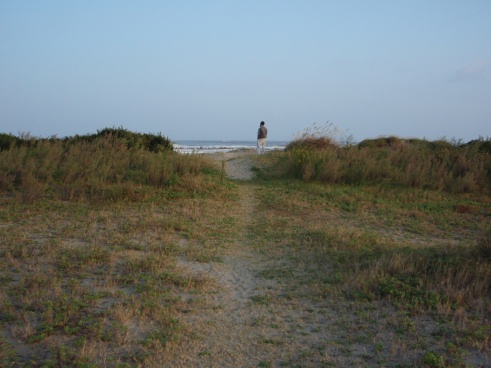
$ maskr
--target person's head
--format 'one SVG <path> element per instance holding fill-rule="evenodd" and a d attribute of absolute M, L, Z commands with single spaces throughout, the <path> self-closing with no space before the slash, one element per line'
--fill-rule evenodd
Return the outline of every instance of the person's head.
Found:
<path fill-rule="evenodd" d="M 262 126 L 265 125 L 264 121 L 261 121 L 260 125 Z"/>

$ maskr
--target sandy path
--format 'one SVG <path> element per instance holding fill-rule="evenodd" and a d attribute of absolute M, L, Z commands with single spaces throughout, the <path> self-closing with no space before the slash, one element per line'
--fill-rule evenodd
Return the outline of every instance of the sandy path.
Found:
<path fill-rule="evenodd" d="M 211 292 L 204 295 L 195 313 L 182 316 L 193 332 L 193 338 L 185 342 L 173 363 L 173 366 L 188 367 L 243 367 L 256 366 L 263 353 L 259 345 L 261 340 L 257 338 L 256 325 L 264 312 L 252 304 L 253 298 L 267 286 L 258 276 L 266 261 L 264 258 L 254 253 L 246 243 L 246 229 L 253 219 L 256 203 L 252 188 L 246 185 L 240 187 L 241 201 L 241 226 L 238 230 L 236 238 L 232 239 L 222 262 L 202 263 L 181 258 L 178 264 L 188 272 L 210 278 L 216 286 Z M 242 151 L 215 155 L 211 157 L 218 162 L 219 166 L 224 162 L 226 175 L 234 180 L 249 180 L 253 177 L 251 156 L 254 152 Z M 187 295 L 188 301 L 194 300 L 195 295 Z"/>
<path fill-rule="evenodd" d="M 280 357 L 287 359 L 298 352 L 298 346 L 286 342 L 292 338 L 291 323 L 301 316 L 298 306 L 280 302 L 281 287 L 275 281 L 260 277 L 260 272 L 271 267 L 277 267 L 278 261 L 259 254 L 247 243 L 247 227 L 252 223 L 256 209 L 256 200 L 254 196 L 254 187 L 248 184 L 240 185 L 241 205 L 241 225 L 236 237 L 232 239 L 222 262 L 202 263 L 181 258 L 178 264 L 188 272 L 209 277 L 217 286 L 210 292 L 200 296 L 201 300 L 195 301 L 196 295 L 183 296 L 191 303 L 199 303 L 199 307 L 195 307 L 193 312 L 181 317 L 193 332 L 181 346 L 171 365 L 177 367 L 246 367 L 269 366 Z M 224 161 L 227 176 L 236 180 L 250 180 L 253 176 L 252 168 L 254 151 L 242 151 L 216 155 L 212 158 L 219 162 Z"/>
<path fill-rule="evenodd" d="M 253 165 L 253 161 L 252 157 L 256 155 L 256 151 L 253 149 L 245 149 L 224 153 L 220 153 L 207 156 L 218 164 L 217 165 L 221 167 L 221 164 L 224 163 L 225 172 L 228 177 L 234 180 L 240 180 L 245 181 L 253 179 L 254 174 L 252 170 Z"/>
<path fill-rule="evenodd" d="M 325 341 L 333 338 L 332 329 L 336 319 L 324 303 L 315 304 L 299 296 L 299 291 L 292 289 L 292 283 L 284 284 L 263 275 L 271 270 L 288 270 L 291 266 L 285 260 L 258 253 L 248 239 L 248 227 L 254 223 L 254 217 L 257 210 L 256 187 L 253 183 L 245 182 L 239 186 L 241 198 L 241 221 L 235 239 L 231 239 L 221 262 L 201 263 L 182 258 L 178 262 L 184 271 L 211 279 L 215 286 L 210 292 L 197 295 L 184 295 L 183 300 L 187 301 L 192 308 L 180 318 L 190 330 L 182 344 L 173 351 L 172 367 L 273 367 L 296 366 L 322 367 L 343 361 L 335 344 L 328 355 L 321 348 Z M 224 160 L 227 177 L 243 181 L 253 178 L 254 151 L 241 151 L 216 155 L 212 158 L 220 164 Z M 356 359 L 350 360 L 351 367 L 362 363 Z"/>

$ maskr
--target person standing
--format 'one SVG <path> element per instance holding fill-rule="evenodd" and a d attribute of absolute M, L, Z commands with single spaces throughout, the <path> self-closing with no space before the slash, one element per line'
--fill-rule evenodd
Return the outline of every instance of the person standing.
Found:
<path fill-rule="evenodd" d="M 264 153 L 264 152 L 266 145 L 267 135 L 268 131 L 265 125 L 264 121 L 261 121 L 257 136 L 257 153 L 260 154 Z"/>

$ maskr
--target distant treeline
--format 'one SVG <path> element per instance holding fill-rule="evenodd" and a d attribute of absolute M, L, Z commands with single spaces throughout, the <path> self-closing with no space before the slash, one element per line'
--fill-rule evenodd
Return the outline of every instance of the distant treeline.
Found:
<path fill-rule="evenodd" d="M 78 142 L 85 142 L 90 143 L 102 137 L 111 137 L 125 143 L 129 149 L 143 149 L 152 152 L 159 152 L 172 151 L 173 147 L 172 142 L 167 138 L 161 135 L 161 133 L 157 134 L 135 133 L 121 127 L 117 128 L 106 128 L 99 130 L 95 134 L 77 135 L 71 137 L 59 138 L 55 137 L 45 138 L 41 138 L 33 137 L 28 134 L 22 134 L 18 137 L 11 134 L 0 133 L 0 151 L 7 150 L 13 145 L 17 147 L 32 147 L 42 142 L 62 142 L 66 148 Z"/>

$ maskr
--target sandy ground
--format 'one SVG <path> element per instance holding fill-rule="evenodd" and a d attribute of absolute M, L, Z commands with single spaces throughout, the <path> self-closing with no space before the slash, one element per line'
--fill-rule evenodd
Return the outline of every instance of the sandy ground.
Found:
<path fill-rule="evenodd" d="M 272 310 L 270 304 L 253 302 L 269 294 L 274 293 L 276 286 L 274 282 L 258 277 L 259 273 L 267 267 L 268 259 L 252 251 L 251 247 L 243 246 L 246 242 L 244 230 L 251 221 L 256 209 L 256 201 L 251 187 L 244 185 L 241 189 L 242 226 L 234 242 L 230 244 L 221 262 L 203 263 L 188 260 L 184 258 L 179 260 L 180 266 L 188 272 L 211 278 L 215 285 L 212 292 L 204 295 L 204 299 L 199 301 L 199 306 L 195 312 L 182 316 L 195 336 L 181 346 L 172 364 L 177 367 L 253 367 L 270 362 L 278 346 L 274 342 L 279 332 L 277 305 Z M 221 167 L 223 161 L 226 174 L 229 178 L 240 181 L 252 180 L 254 174 L 252 170 L 254 150 L 242 150 L 232 152 L 209 155 L 212 159 L 217 161 L 217 166 Z M 196 303 L 194 295 L 183 296 L 192 303 Z M 193 245 L 183 241 L 183 247 Z"/>
<path fill-rule="evenodd" d="M 439 341 L 441 334 L 450 333 L 435 321 L 425 317 L 409 319 L 384 302 L 360 303 L 325 298 L 311 299 L 295 278 L 307 274 L 301 264 L 291 264 L 287 258 L 269 255 L 267 249 L 256 247 L 251 242 L 250 230 L 260 210 L 257 195 L 259 185 L 250 180 L 254 177 L 254 166 L 263 169 L 255 157 L 255 150 L 242 150 L 233 152 L 210 155 L 219 169 L 223 168 L 228 177 L 237 181 L 240 198 L 240 219 L 235 236 L 228 241 L 218 262 L 197 262 L 186 258 L 186 248 L 200 246 L 191 239 L 182 239 L 180 245 L 183 250 L 177 264 L 184 272 L 209 280 L 210 286 L 200 293 L 190 292 L 179 295 L 182 301 L 179 318 L 184 330 L 183 339 L 178 345 L 171 344 L 160 361 L 148 367 L 382 367 L 405 367 L 422 366 L 422 355 L 435 347 L 444 348 Z M 486 354 L 476 352 L 465 356 L 466 366 L 477 367 L 491 367 L 491 358 Z M 268 277 L 272 270 L 277 274 L 285 273 L 287 277 Z M 398 330 L 406 331 L 403 336 Z"/>
<path fill-rule="evenodd" d="M 172 352 L 171 367 L 397 367 L 421 366 L 423 352 L 431 350 L 431 344 L 438 344 L 438 340 L 422 340 L 420 348 L 414 348 L 414 343 L 418 343 L 417 330 L 431 335 L 440 328 L 437 323 L 426 318 L 413 319 L 415 335 L 413 342 L 406 336 L 402 339 L 394 332 L 404 319 L 390 306 L 382 302 L 372 303 L 366 310 L 343 302 L 324 300 L 314 301 L 302 296 L 302 291 L 293 279 L 287 282 L 282 279 L 263 277 L 269 270 L 292 270 L 285 259 L 268 256 L 266 252 L 258 253 L 246 238 L 247 226 L 251 224 L 258 209 L 254 183 L 243 182 L 253 178 L 254 149 L 213 155 L 219 167 L 224 162 L 227 176 L 242 183 L 239 187 L 241 198 L 242 222 L 236 236 L 226 249 L 221 262 L 201 263 L 181 257 L 179 264 L 185 272 L 210 278 L 214 286 L 210 291 L 199 295 L 182 295 L 183 299 L 191 306 L 181 318 L 189 330 L 183 343 Z M 475 367 L 488 366 L 489 357 L 469 357 L 468 361 L 476 363 Z M 181 246 L 185 248 L 194 245 L 184 239 Z M 299 275 L 303 270 L 297 269 Z"/>
<path fill-rule="evenodd" d="M 216 287 L 199 301 L 199 307 L 182 317 L 194 333 L 178 350 L 171 366 L 180 367 L 277 367 L 294 362 L 300 356 L 325 337 L 323 332 L 329 325 L 328 319 L 320 309 L 311 305 L 305 305 L 300 301 L 287 298 L 288 291 L 274 280 L 260 277 L 261 271 L 281 267 L 282 260 L 272 259 L 254 251 L 252 247 L 246 245 L 245 230 L 241 230 L 223 258 L 222 262 L 204 263 L 194 262 L 183 258 L 178 262 L 182 268 L 194 274 L 203 275 L 212 279 Z M 255 150 L 244 150 L 218 154 L 212 157 L 221 167 L 221 161 L 225 162 L 225 171 L 228 177 L 235 180 L 244 181 L 252 179 L 254 174 L 252 170 Z M 240 187 L 242 214 L 242 229 L 246 229 L 253 219 L 257 204 L 253 186 L 244 185 Z M 194 295 L 183 296 L 193 304 L 197 303 Z M 322 357 L 316 357 L 316 366 L 323 366 Z M 184 242 L 183 246 L 193 246 Z"/>
<path fill-rule="evenodd" d="M 225 170 L 227 177 L 236 180 L 251 180 L 254 174 L 252 170 L 253 164 L 252 157 L 258 153 L 253 149 L 244 149 L 230 152 L 213 154 L 208 156 L 213 160 L 216 161 L 218 166 L 220 167 L 222 163 L 225 163 Z"/>

